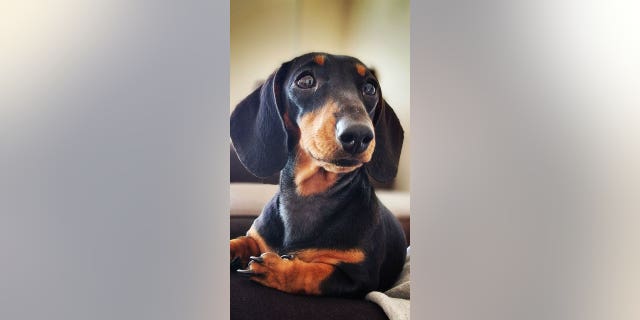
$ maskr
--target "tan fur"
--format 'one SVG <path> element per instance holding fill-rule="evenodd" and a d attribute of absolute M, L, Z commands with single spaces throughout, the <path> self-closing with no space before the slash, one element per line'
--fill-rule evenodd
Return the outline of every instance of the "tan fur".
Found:
<path fill-rule="evenodd" d="M 321 66 L 324 65 L 325 59 L 325 55 L 316 55 L 313 59 L 315 63 L 316 63 Z"/>
<path fill-rule="evenodd" d="M 247 232 L 247 236 L 243 236 L 230 240 L 230 257 L 232 261 L 236 257 L 240 258 L 240 260 L 245 266 L 249 261 L 249 256 L 259 256 L 261 253 L 271 251 L 270 247 L 266 245 L 266 243 L 262 237 L 257 233 L 253 227 Z"/>
<path fill-rule="evenodd" d="M 311 156 L 317 159 L 330 159 L 340 151 L 341 147 L 335 137 L 335 130 L 336 120 L 335 115 L 338 111 L 337 103 L 331 101 L 318 109 L 308 113 L 301 117 L 298 123 L 301 132 L 300 141 L 300 146 L 305 150 L 311 153 Z"/>
<path fill-rule="evenodd" d="M 258 243 L 251 237 L 246 236 L 243 236 L 230 240 L 230 256 L 231 260 L 239 258 L 243 265 L 246 265 L 249 261 L 249 257 L 252 256 L 258 255 L 262 252 L 260 252 Z"/>
<path fill-rule="evenodd" d="M 364 65 L 357 63 L 356 66 L 357 73 L 362 76 L 364 76 L 366 72 L 366 67 Z"/>
<path fill-rule="evenodd" d="M 325 191 L 333 185 L 337 179 L 339 173 L 345 173 L 350 172 L 370 161 L 375 147 L 375 139 L 371 141 L 367 149 L 359 156 L 360 164 L 350 167 L 337 166 L 329 161 L 346 156 L 336 138 L 335 128 L 338 109 L 336 102 L 330 101 L 322 107 L 302 116 L 298 123 L 300 136 L 295 169 L 295 180 L 298 194 L 305 196 L 316 194 Z"/>
<path fill-rule="evenodd" d="M 316 163 L 318 162 L 311 157 L 304 151 L 298 148 L 298 155 L 295 170 L 295 180 L 297 193 L 303 196 L 307 196 L 324 192 L 332 186 L 336 182 L 338 175 L 337 173 L 327 171 Z"/>
<path fill-rule="evenodd" d="M 254 239 L 257 243 L 260 251 L 258 254 L 270 251 L 272 251 L 272 247 L 271 249 L 266 243 L 264 239 L 258 233 L 253 226 L 247 231 L 247 236 L 248 236 Z"/>
<path fill-rule="evenodd" d="M 326 263 L 334 265 L 340 263 L 359 263 L 363 261 L 365 256 L 361 250 L 355 249 L 347 250 L 325 249 L 306 249 L 295 253 L 295 257 L 305 262 L 314 263 Z"/>
<path fill-rule="evenodd" d="M 364 253 L 360 250 L 307 249 L 297 252 L 292 260 L 282 258 L 273 252 L 269 252 L 262 255 L 263 263 L 251 263 L 249 269 L 260 276 L 251 278 L 255 281 L 267 286 L 286 292 L 313 295 L 321 295 L 321 284 L 325 280 L 333 273 L 335 266 L 341 263 L 358 263 L 364 261 Z"/>

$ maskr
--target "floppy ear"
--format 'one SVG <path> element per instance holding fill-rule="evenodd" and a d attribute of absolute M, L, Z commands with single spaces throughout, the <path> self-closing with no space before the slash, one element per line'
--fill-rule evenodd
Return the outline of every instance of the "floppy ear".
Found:
<path fill-rule="evenodd" d="M 375 149 L 371 161 L 365 165 L 367 173 L 375 180 L 383 183 L 391 181 L 397 174 L 399 160 L 404 137 L 404 132 L 398 119 L 392 108 L 388 105 L 384 99 L 381 99 L 376 117 L 374 118 L 375 140 Z"/>
<path fill-rule="evenodd" d="M 230 128 L 232 143 L 242 164 L 254 175 L 262 178 L 270 176 L 279 171 L 284 167 L 287 161 L 287 134 L 282 117 L 283 105 L 280 101 L 280 95 L 283 79 L 287 73 L 288 65 L 284 64 L 269 77 L 266 82 L 238 104 L 231 115 Z"/>

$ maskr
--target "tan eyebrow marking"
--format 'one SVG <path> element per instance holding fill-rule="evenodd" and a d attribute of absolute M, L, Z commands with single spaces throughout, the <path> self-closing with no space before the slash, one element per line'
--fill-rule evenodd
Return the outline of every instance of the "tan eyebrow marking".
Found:
<path fill-rule="evenodd" d="M 357 63 L 356 66 L 357 71 L 359 75 L 364 76 L 366 71 L 366 67 L 363 65 L 359 63 Z"/>
<path fill-rule="evenodd" d="M 325 56 L 323 55 L 317 55 L 313 58 L 314 62 L 315 62 L 320 65 L 323 65 L 325 61 Z"/>

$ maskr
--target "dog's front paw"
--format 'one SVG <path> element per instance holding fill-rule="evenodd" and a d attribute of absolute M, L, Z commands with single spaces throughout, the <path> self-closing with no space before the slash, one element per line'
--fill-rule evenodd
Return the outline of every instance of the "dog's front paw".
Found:
<path fill-rule="evenodd" d="M 246 270 L 239 270 L 237 272 L 250 276 L 252 281 L 253 280 L 266 286 L 282 290 L 286 287 L 288 278 L 293 269 L 294 262 L 291 260 L 294 256 L 288 255 L 280 256 L 273 252 L 266 252 L 258 257 L 254 256 L 250 257 L 250 261 Z"/>
<path fill-rule="evenodd" d="M 249 257 L 251 256 L 260 254 L 260 249 L 258 245 L 254 239 L 246 236 L 242 236 L 235 239 L 230 240 L 230 258 L 232 270 L 244 267 L 249 263 Z"/>
<path fill-rule="evenodd" d="M 334 266 L 329 263 L 322 262 L 318 263 L 304 261 L 297 256 L 291 255 L 286 255 L 280 256 L 273 252 L 266 252 L 259 256 L 251 256 L 249 264 L 246 270 L 238 270 L 239 273 L 250 276 L 250 279 L 263 285 L 289 293 L 302 294 L 317 295 L 321 294 L 320 284 L 334 271 Z"/>

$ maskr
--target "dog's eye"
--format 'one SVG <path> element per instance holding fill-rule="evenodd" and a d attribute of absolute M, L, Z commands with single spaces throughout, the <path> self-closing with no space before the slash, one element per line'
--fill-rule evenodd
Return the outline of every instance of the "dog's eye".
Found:
<path fill-rule="evenodd" d="M 296 85 L 299 87 L 303 89 L 307 89 L 312 88 L 315 84 L 315 79 L 312 75 L 308 74 L 302 76 L 296 80 Z"/>
<path fill-rule="evenodd" d="M 363 86 L 363 91 L 365 95 L 375 95 L 376 93 L 376 87 L 372 83 L 368 82 Z"/>

